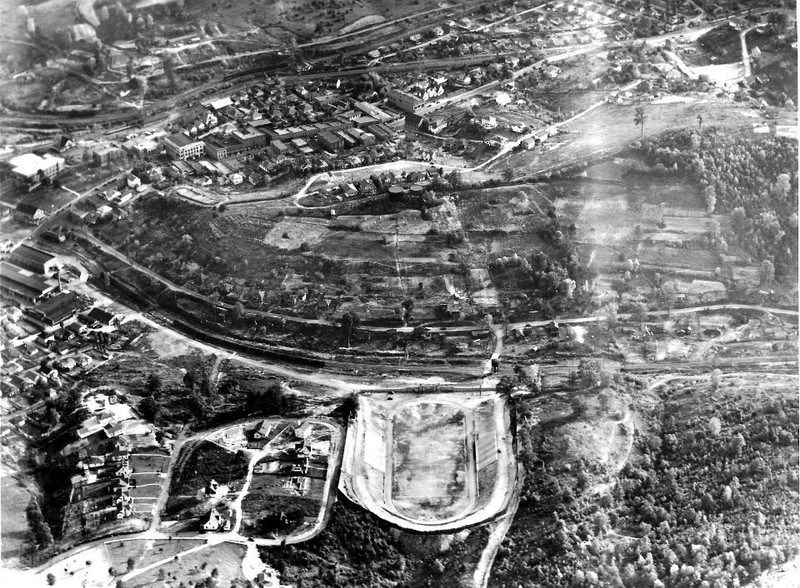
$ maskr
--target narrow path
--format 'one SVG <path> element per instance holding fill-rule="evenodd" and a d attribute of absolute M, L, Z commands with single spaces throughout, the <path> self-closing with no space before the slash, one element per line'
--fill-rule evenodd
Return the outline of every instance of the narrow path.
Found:
<path fill-rule="evenodd" d="M 169 496 L 169 492 L 175 467 L 182 448 L 187 439 L 184 434 L 188 426 L 184 425 L 177 437 L 171 452 L 168 466 L 161 486 L 161 490 L 157 499 L 153 507 L 151 523 L 145 535 L 153 535 L 157 534 L 161 519 L 161 513 L 165 507 Z"/>
<path fill-rule="evenodd" d="M 187 555 L 200 551 L 209 547 L 209 543 L 205 543 L 186 550 L 175 555 L 160 560 L 141 568 L 135 569 L 121 576 L 117 580 L 124 583 L 127 582 L 133 578 L 169 563 L 175 559 L 179 559 Z"/>
<path fill-rule="evenodd" d="M 525 474 L 521 467 L 506 513 L 494 523 L 486 546 L 482 554 L 473 576 L 473 588 L 486 588 L 489 582 L 491 569 L 499 549 L 512 525 L 520 503 L 521 491 L 524 481 Z"/>

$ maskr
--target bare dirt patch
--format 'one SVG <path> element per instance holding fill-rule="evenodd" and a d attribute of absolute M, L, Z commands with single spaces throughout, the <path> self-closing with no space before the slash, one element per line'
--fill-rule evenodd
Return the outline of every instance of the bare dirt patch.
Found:
<path fill-rule="evenodd" d="M 434 403 L 420 403 L 401 410 L 393 417 L 393 438 L 392 457 L 394 465 L 392 484 L 392 502 L 402 513 L 421 519 L 448 518 L 464 510 L 469 503 L 469 493 L 466 487 L 467 466 L 465 416 L 463 412 L 449 405 Z"/>

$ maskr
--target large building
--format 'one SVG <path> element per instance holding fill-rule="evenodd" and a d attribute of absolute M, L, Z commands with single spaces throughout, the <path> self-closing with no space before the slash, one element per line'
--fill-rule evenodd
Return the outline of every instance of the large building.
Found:
<path fill-rule="evenodd" d="M 163 139 L 164 146 L 168 154 L 175 159 L 186 160 L 192 158 L 201 156 L 204 152 L 204 142 L 196 140 L 182 133 L 178 133 L 168 136 Z"/>
<path fill-rule="evenodd" d="M 30 275 L 19 268 L 7 262 L 0 262 L 0 292 L 10 296 L 10 297 L 30 303 L 35 303 L 54 291 L 57 287 L 56 283 L 51 283 L 40 276 Z"/>
<path fill-rule="evenodd" d="M 9 160 L 12 174 L 17 178 L 31 184 L 44 178 L 51 179 L 55 177 L 64 169 L 65 159 L 48 154 L 41 156 L 32 153 L 26 153 L 15 157 Z"/>
<path fill-rule="evenodd" d="M 392 89 L 387 92 L 386 96 L 388 103 L 407 113 L 413 113 L 422 106 L 422 100 L 416 96 L 404 91 L 396 89 Z"/>
<path fill-rule="evenodd" d="M 217 160 L 233 157 L 243 153 L 262 148 L 266 146 L 266 134 L 251 127 L 247 127 L 228 133 L 209 136 L 204 141 L 205 151 L 209 156 Z"/>
<path fill-rule="evenodd" d="M 52 275 L 58 266 L 55 256 L 44 251 L 37 249 L 26 244 L 21 244 L 10 253 L 10 261 L 19 267 L 44 275 Z"/>

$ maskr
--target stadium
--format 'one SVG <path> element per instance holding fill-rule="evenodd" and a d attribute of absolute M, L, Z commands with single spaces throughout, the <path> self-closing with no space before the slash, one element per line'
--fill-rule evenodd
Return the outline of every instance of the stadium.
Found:
<path fill-rule="evenodd" d="M 349 425 L 339 489 L 349 498 L 389 522 L 411 530 L 437 532 L 460 529 L 486 521 L 505 511 L 516 479 L 517 467 L 513 449 L 510 414 L 506 399 L 498 395 L 447 392 L 438 394 L 388 393 L 363 394 Z"/>

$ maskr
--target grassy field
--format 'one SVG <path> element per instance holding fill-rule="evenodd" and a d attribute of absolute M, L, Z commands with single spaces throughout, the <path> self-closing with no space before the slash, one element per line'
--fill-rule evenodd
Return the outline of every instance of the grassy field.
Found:
<path fill-rule="evenodd" d="M 246 550 L 244 546 L 222 543 L 173 560 L 137 576 L 124 583 L 124 588 L 144 588 L 156 585 L 164 585 L 173 588 L 182 583 L 190 582 L 195 584 L 208 578 L 216 578 L 217 586 L 246 585 L 246 581 L 242 575 L 241 563 Z M 184 542 L 174 541 L 172 543 L 182 543 L 185 550 L 189 548 Z"/>
<path fill-rule="evenodd" d="M 0 503 L 0 512 L 2 516 L 2 533 L 0 543 L 0 552 L 4 565 L 12 567 L 17 564 L 30 546 L 30 531 L 26 516 L 25 510 L 31 499 L 31 495 L 15 478 L 4 475 L 1 482 Z"/>
<path fill-rule="evenodd" d="M 634 124 L 634 105 L 605 104 L 586 115 L 561 128 L 569 134 L 553 137 L 536 150 L 512 155 L 509 159 L 509 165 L 519 175 L 547 170 L 565 163 L 582 161 L 591 154 L 607 149 L 618 150 L 641 136 L 641 129 Z M 643 131 L 646 136 L 658 135 L 668 130 L 696 125 L 698 115 L 703 117 L 703 124 L 736 128 L 751 128 L 752 123 L 761 121 L 761 114 L 744 104 L 731 102 L 721 107 L 719 102 L 693 96 L 678 97 L 676 101 L 655 101 L 644 104 L 646 119 Z M 496 163 L 493 168 L 500 169 L 504 163 Z"/>
<path fill-rule="evenodd" d="M 127 570 L 127 561 L 133 558 L 134 568 L 142 568 L 203 543 L 201 540 L 187 540 L 183 539 L 167 540 L 133 540 L 127 541 L 123 538 L 118 541 L 110 541 L 105 544 L 104 549 L 111 566 L 118 572 L 123 572 Z"/>
<path fill-rule="evenodd" d="M 392 458 L 394 465 L 392 476 L 392 502 L 396 508 L 408 516 L 419 519 L 447 518 L 463 509 L 469 500 L 467 467 L 465 419 L 464 413 L 448 405 L 424 403 L 411 406 L 400 411 L 393 419 L 393 437 Z"/>

